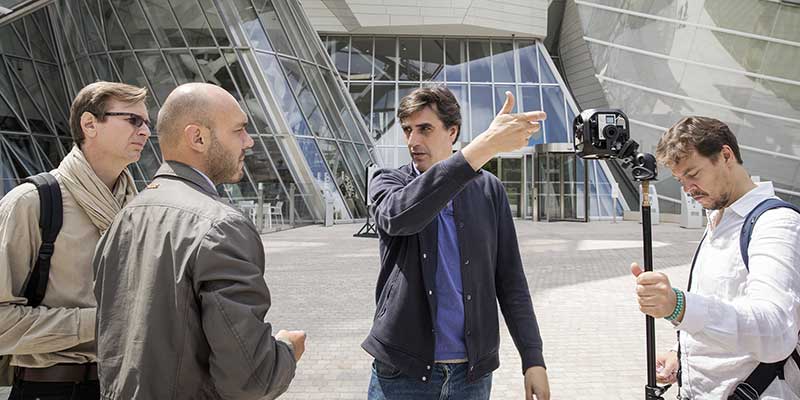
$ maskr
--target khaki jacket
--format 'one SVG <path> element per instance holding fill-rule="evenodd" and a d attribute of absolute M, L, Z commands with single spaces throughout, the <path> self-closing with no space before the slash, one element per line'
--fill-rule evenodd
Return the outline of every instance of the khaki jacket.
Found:
<path fill-rule="evenodd" d="M 41 242 L 41 233 L 38 225 L 40 210 L 39 196 L 34 184 L 27 183 L 17 186 L 0 199 L 0 354 L 12 354 L 12 365 L 27 367 L 47 367 L 59 363 L 84 363 L 96 361 L 95 344 L 95 300 L 92 291 L 92 272 L 91 261 L 100 233 L 63 184 L 58 169 L 51 172 L 60 183 L 63 208 L 63 225 L 55 243 L 47 289 L 41 305 L 35 308 L 27 306 L 23 291 L 26 282 L 35 262 Z"/>
<path fill-rule="evenodd" d="M 242 399 L 275 398 L 286 390 L 294 376 L 296 364 L 290 345 L 273 339 L 271 325 L 264 320 L 270 305 L 270 295 L 264 279 L 265 252 L 260 237 L 253 224 L 238 211 L 222 201 L 203 175 L 184 164 L 168 160 L 159 169 L 153 182 L 117 215 L 112 225 L 100 241 L 93 263 L 95 270 L 95 293 L 98 303 L 98 346 L 101 391 L 103 399 Z"/>

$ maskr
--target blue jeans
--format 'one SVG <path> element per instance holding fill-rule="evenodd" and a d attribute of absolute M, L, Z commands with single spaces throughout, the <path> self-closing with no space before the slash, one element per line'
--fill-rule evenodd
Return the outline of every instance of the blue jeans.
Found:
<path fill-rule="evenodd" d="M 488 400 L 491 392 L 492 374 L 490 373 L 472 383 L 466 383 L 468 364 L 434 364 L 430 382 L 424 382 L 419 378 L 413 378 L 405 375 L 393 367 L 375 360 L 372 366 L 372 373 L 368 393 L 368 400 Z"/>

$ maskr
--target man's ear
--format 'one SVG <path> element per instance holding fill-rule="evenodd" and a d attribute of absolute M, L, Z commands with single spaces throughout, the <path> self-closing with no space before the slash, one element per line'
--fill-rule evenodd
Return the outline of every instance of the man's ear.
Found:
<path fill-rule="evenodd" d="M 189 147 L 198 152 L 203 153 L 207 151 L 210 139 L 207 135 L 211 132 L 196 124 L 190 124 L 185 126 L 183 133 L 184 138 Z"/>
<path fill-rule="evenodd" d="M 80 126 L 84 135 L 85 139 L 94 139 L 97 135 L 97 118 L 90 112 L 87 111 L 81 114 L 80 122 Z"/>
<path fill-rule="evenodd" d="M 459 136 L 460 126 L 456 125 L 452 125 L 448 130 L 451 143 L 454 144 Z"/>

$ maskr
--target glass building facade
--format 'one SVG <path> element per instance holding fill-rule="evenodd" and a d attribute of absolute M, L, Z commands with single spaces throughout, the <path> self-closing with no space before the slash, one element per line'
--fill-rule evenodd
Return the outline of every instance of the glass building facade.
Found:
<path fill-rule="evenodd" d="M 318 221 L 323 217 L 325 198 L 332 198 L 336 215 L 342 219 L 366 217 L 364 202 L 365 165 L 376 162 L 374 146 L 356 108 L 343 87 L 322 44 L 306 18 L 298 1 L 244 0 L 219 1 L 205 0 L 60 0 L 0 27 L 0 196 L 26 176 L 55 167 L 72 145 L 68 127 L 68 108 L 72 97 L 85 85 L 97 80 L 119 81 L 148 88 L 151 94 L 148 104 L 151 120 L 155 120 L 160 105 L 175 86 L 188 82 L 209 82 L 225 88 L 236 98 L 249 117 L 248 131 L 256 143 L 246 160 L 246 174 L 241 183 L 224 186 L 224 192 L 235 204 L 250 204 L 261 194 L 286 220 L 295 223 Z M 130 167 L 139 188 L 149 181 L 162 161 L 156 131 L 138 163 Z"/>
<path fill-rule="evenodd" d="M 685 115 L 703 115 L 717 118 L 727 123 L 738 138 L 745 166 L 751 174 L 773 182 L 778 196 L 800 205 L 800 66 L 800 7 L 775 1 L 725 0 L 674 1 L 576 0 L 569 3 L 578 9 L 573 18 L 563 23 L 565 27 L 579 26 L 591 59 L 592 74 L 600 85 L 607 104 L 626 111 L 632 122 L 632 135 L 643 144 L 643 150 L 652 152 L 658 139 L 665 130 Z M 674 212 L 679 211 L 680 187 L 667 170 L 663 170 L 657 183 L 663 211 Z M 572 69 L 577 72 L 565 76 L 573 89 L 585 85 L 586 75 L 579 72 L 581 57 L 567 57 L 562 48 L 562 58 L 568 72 Z"/>
<path fill-rule="evenodd" d="M 577 109 L 544 46 L 536 40 L 466 37 L 323 35 L 328 53 L 355 102 L 370 133 L 382 160 L 389 166 L 400 166 L 411 161 L 396 113 L 399 100 L 416 88 L 433 83 L 444 83 L 452 90 L 462 107 L 462 126 L 459 141 L 462 147 L 487 128 L 504 102 L 506 90 L 512 92 L 516 100 L 514 112 L 544 110 L 548 115 L 540 135 L 532 137 L 527 148 L 517 152 L 502 155 L 489 162 L 485 168 L 499 177 L 506 188 L 514 215 L 518 217 L 533 217 L 534 211 L 533 188 L 538 183 L 540 187 L 555 184 L 546 178 L 546 173 L 536 174 L 534 170 L 537 163 L 533 148 L 540 143 L 572 143 L 572 123 Z M 585 188 L 583 181 L 584 166 L 588 164 L 589 182 L 589 216 L 596 218 L 608 218 L 615 212 L 621 216 L 623 205 L 614 206 L 611 194 L 612 185 L 606 177 L 607 168 L 604 162 L 579 162 L 570 179 L 576 183 L 574 191 L 567 194 L 577 201 L 583 201 Z M 536 193 L 540 197 L 546 193 Z"/>

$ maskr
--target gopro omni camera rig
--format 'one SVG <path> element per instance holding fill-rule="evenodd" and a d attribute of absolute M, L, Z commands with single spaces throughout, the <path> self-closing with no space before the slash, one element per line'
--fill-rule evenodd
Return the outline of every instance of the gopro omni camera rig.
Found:
<path fill-rule="evenodd" d="M 630 138 L 629 121 L 627 117 L 620 109 L 590 109 L 584 111 L 574 119 L 573 127 L 576 155 L 584 159 L 620 159 L 624 168 L 632 167 L 631 171 L 635 180 L 641 183 L 642 191 L 641 213 L 643 230 L 644 271 L 652 271 L 652 255 L 651 216 L 649 194 L 649 182 L 657 177 L 657 166 L 655 157 L 649 153 L 637 153 L 639 144 Z M 646 315 L 647 379 L 645 394 L 645 400 L 663 400 L 662 394 L 671 386 L 658 387 L 656 380 L 655 361 L 655 341 L 654 318 Z"/>

